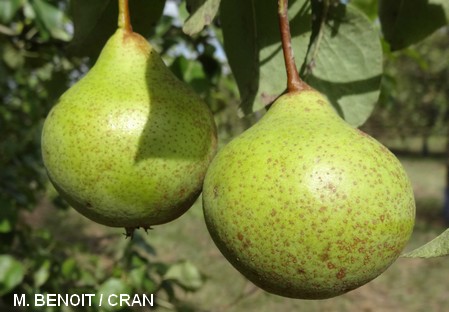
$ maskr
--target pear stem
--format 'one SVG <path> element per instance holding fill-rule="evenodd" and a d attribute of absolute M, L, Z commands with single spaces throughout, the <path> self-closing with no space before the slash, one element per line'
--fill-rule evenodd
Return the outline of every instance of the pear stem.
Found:
<path fill-rule="evenodd" d="M 311 88 L 300 78 L 295 62 L 294 55 L 291 43 L 291 36 L 288 17 L 288 0 L 278 0 L 278 10 L 279 24 L 281 36 L 282 45 L 287 76 L 287 88 L 288 92 L 295 92 L 305 90 Z"/>
<path fill-rule="evenodd" d="M 128 0 L 119 0 L 119 6 L 118 23 L 118 27 L 126 31 L 132 31 L 132 26 L 131 26 L 129 10 Z"/>

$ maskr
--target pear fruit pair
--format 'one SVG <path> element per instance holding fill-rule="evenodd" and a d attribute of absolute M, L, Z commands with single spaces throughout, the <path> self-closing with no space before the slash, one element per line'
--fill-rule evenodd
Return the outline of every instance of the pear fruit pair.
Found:
<path fill-rule="evenodd" d="M 184 83 L 178 80 L 165 65 L 157 53 L 144 38 L 127 27 L 119 27 L 106 44 L 93 68 L 78 82 L 65 93 L 51 111 L 44 124 L 42 136 L 42 156 L 50 179 L 63 198 L 83 215 L 101 224 L 116 227 L 124 227 L 131 231 L 139 227 L 147 228 L 170 221 L 180 216 L 190 207 L 200 194 L 205 173 L 216 150 L 216 130 L 212 114 L 206 104 Z"/>
<path fill-rule="evenodd" d="M 317 91 L 309 87 L 302 90 L 285 94 L 278 98 L 261 120 L 223 148 L 212 161 L 205 179 L 203 191 L 203 204 L 205 220 L 210 233 L 217 246 L 230 263 L 252 282 L 266 291 L 287 297 L 307 299 L 321 299 L 333 297 L 357 288 L 375 278 L 390 266 L 398 257 L 409 239 L 414 225 L 415 205 L 411 184 L 400 163 L 390 151 L 370 136 L 350 126 L 339 117 L 327 99 Z"/>

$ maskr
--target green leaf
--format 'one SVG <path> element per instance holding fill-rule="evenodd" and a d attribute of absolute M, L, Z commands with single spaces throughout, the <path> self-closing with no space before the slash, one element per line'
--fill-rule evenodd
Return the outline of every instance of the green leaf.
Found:
<path fill-rule="evenodd" d="M 146 272 L 147 270 L 145 266 L 142 266 L 131 270 L 129 273 L 129 277 L 132 284 L 134 288 L 139 289 L 141 289 L 142 286 L 145 278 L 146 278 Z"/>
<path fill-rule="evenodd" d="M 123 308 L 119 304 L 115 305 L 109 305 L 108 298 L 110 298 L 112 304 L 119 303 L 120 298 L 112 296 L 111 295 L 130 294 L 131 290 L 129 286 L 120 279 L 116 278 L 110 278 L 104 282 L 98 289 L 97 293 L 95 297 L 96 305 L 100 307 L 100 298 L 102 297 L 101 307 L 106 311 L 117 311 Z"/>
<path fill-rule="evenodd" d="M 220 0 L 187 0 L 187 5 L 191 13 L 185 22 L 183 28 L 184 32 L 189 35 L 193 35 L 199 33 L 205 26 L 210 25 L 217 13 L 220 5 Z"/>
<path fill-rule="evenodd" d="M 188 59 L 181 55 L 182 56 L 177 57 L 170 66 L 170 68 L 177 77 L 181 80 L 187 83 L 198 93 L 206 92 L 210 86 L 210 81 L 206 77 L 202 65 L 195 61 Z"/>
<path fill-rule="evenodd" d="M 25 271 L 23 264 L 14 259 L 12 256 L 6 255 L 0 255 L 0 297 L 6 294 L 12 290 L 21 283 L 24 277 Z"/>
<path fill-rule="evenodd" d="M 381 43 L 378 33 L 365 15 L 353 6 L 338 5 L 330 7 L 327 14 L 326 26 L 322 30 L 321 39 L 318 34 L 312 45 L 308 55 L 305 81 L 318 90 L 326 95 L 333 105 L 347 122 L 356 127 L 362 125 L 370 115 L 379 98 L 383 65 L 383 56 Z"/>
<path fill-rule="evenodd" d="M 17 11 L 21 8 L 22 4 L 22 0 L 9 0 L 5 1 L 0 1 L 0 23 L 3 24 L 9 24 L 14 17 Z"/>
<path fill-rule="evenodd" d="M 63 276 L 65 279 L 69 279 L 73 277 L 73 275 L 76 271 L 76 262 L 73 258 L 69 258 L 64 261 L 61 267 L 61 272 Z"/>
<path fill-rule="evenodd" d="M 350 0 L 351 4 L 359 9 L 367 15 L 370 19 L 374 21 L 378 16 L 378 0 Z"/>
<path fill-rule="evenodd" d="M 42 286 L 48 279 L 50 275 L 50 270 L 51 264 L 49 260 L 48 259 L 44 261 L 43 261 L 38 270 L 34 272 L 33 276 L 34 278 L 34 284 L 35 288 L 38 288 Z"/>
<path fill-rule="evenodd" d="M 449 256 L 449 228 L 440 235 L 431 241 L 424 245 L 410 252 L 404 254 L 400 257 L 413 258 L 429 258 L 445 256 Z"/>
<path fill-rule="evenodd" d="M 227 0 L 222 2 L 220 9 L 220 15 L 223 33 L 225 51 L 231 68 L 238 85 L 241 99 L 240 114 L 247 115 L 266 107 L 286 89 L 286 76 L 280 38 L 277 13 L 277 1 L 266 0 L 252 1 Z M 311 22 L 312 18 L 309 1 L 305 0 L 298 0 L 291 3 L 289 8 L 290 26 L 292 37 L 292 45 L 295 55 L 297 64 L 301 64 L 305 58 L 311 32 Z"/>
<path fill-rule="evenodd" d="M 17 69 L 23 66 L 23 65 L 25 61 L 23 54 L 12 45 L 10 43 L 6 43 L 3 48 L 2 55 L 3 60 L 7 66 L 13 69 Z"/>
<path fill-rule="evenodd" d="M 182 261 L 182 262 L 172 265 L 168 270 L 164 276 L 165 279 L 174 281 L 178 284 L 185 289 L 194 291 L 198 289 L 202 286 L 203 282 L 203 278 L 202 278 L 201 274 L 195 265 L 188 261 Z"/>
<path fill-rule="evenodd" d="M 118 12 L 118 1 L 114 0 L 98 0 L 94 1 L 88 0 L 79 0 L 70 2 L 74 25 L 74 37 L 67 50 L 73 55 L 80 56 L 88 56 L 95 60 L 108 39 L 113 34 L 117 28 Z M 129 4 L 131 23 L 134 31 L 139 33 L 146 38 L 154 29 L 157 22 L 162 14 L 165 3 L 165 0 L 153 0 L 151 1 L 130 1 Z"/>
<path fill-rule="evenodd" d="M 66 25 L 68 20 L 63 11 L 56 7 L 48 3 L 43 0 L 34 0 L 32 3 L 36 16 L 37 23 L 40 27 L 41 31 L 46 31 L 50 33 L 53 38 L 65 41 L 69 41 L 71 39 L 71 35 L 66 31 Z"/>
<path fill-rule="evenodd" d="M 330 101 L 347 121 L 354 126 L 360 126 L 371 113 L 379 95 L 382 67 L 382 50 L 379 37 L 372 24 L 363 13 L 351 6 L 338 5 L 330 7 L 326 15 L 321 15 L 316 6 L 322 6 L 324 2 L 313 1 L 315 14 L 318 18 L 314 24 L 314 31 L 312 36 L 312 9 L 308 0 L 298 0 L 290 4 L 289 14 L 292 42 L 297 66 L 302 69 L 304 80 L 328 97 Z M 286 76 L 278 24 L 276 1 L 245 1 L 229 0 L 223 2 L 220 10 L 224 39 L 224 46 L 232 70 L 239 87 L 241 102 L 241 114 L 246 115 L 263 108 L 272 103 L 286 88 Z M 324 27 L 320 28 L 321 16 L 325 16 Z"/>
<path fill-rule="evenodd" d="M 379 0 L 379 15 L 383 33 L 386 40 L 390 45 L 392 51 L 405 48 L 424 39 L 436 30 L 449 23 L 449 1 L 445 0 L 398 0 L 394 1 L 388 0 Z"/>

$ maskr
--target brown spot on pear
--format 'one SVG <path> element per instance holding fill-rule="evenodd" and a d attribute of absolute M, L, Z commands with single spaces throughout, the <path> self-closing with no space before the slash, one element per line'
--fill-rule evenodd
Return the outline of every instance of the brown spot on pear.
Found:
<path fill-rule="evenodd" d="M 231 264 L 251 281 L 268 292 L 288 297 L 308 299 L 321 299 L 337 296 L 371 281 L 389 267 L 397 258 L 409 239 L 413 228 L 415 215 L 415 203 L 410 182 L 400 163 L 392 153 L 368 135 L 362 135 L 339 117 L 324 96 L 313 89 L 299 92 L 291 92 L 279 97 L 260 121 L 224 147 L 211 163 L 204 182 L 203 195 L 203 205 L 205 220 L 214 242 Z M 239 239 L 225 239 L 240 236 L 252 242 L 243 249 L 244 242 Z M 291 261 L 293 256 L 301 264 L 300 268 Z M 220 185 L 220 193 L 214 193 L 214 185 Z M 287 176 L 283 171 L 294 173 Z M 291 244 L 283 244 L 287 239 Z"/>
<path fill-rule="evenodd" d="M 119 28 L 106 44 L 93 68 L 76 84 L 63 94 L 46 119 L 42 134 L 42 155 L 49 177 L 59 192 L 74 208 L 87 217 L 101 224 L 117 227 L 125 227 L 130 234 L 135 227 L 148 228 L 153 225 L 169 222 L 183 214 L 193 203 L 199 195 L 207 168 L 216 150 L 216 130 L 212 114 L 206 104 L 184 83 L 178 80 L 165 65 L 160 57 L 141 35 Z"/>

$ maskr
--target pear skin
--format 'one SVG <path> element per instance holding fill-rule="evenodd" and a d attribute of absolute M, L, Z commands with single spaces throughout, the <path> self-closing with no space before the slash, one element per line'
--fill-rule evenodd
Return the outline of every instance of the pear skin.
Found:
<path fill-rule="evenodd" d="M 306 90 L 299 92 L 291 92 L 278 98 L 261 120 L 223 148 L 211 163 L 204 182 L 203 195 L 203 205 L 205 220 L 209 231 L 216 245 L 231 264 L 252 282 L 268 292 L 287 297 L 307 299 L 321 299 L 334 297 L 354 289 L 374 279 L 389 267 L 398 257 L 408 241 L 413 229 L 415 216 L 415 204 L 411 184 L 400 163 L 390 151 L 370 136 L 350 126 L 339 117 L 325 97 L 315 90 Z"/>
<path fill-rule="evenodd" d="M 130 30 L 119 28 L 108 41 L 92 69 L 79 81 L 63 94 L 46 119 L 42 134 L 42 157 L 50 179 L 61 195 L 80 213 L 96 222 L 109 226 L 132 228 L 151 226 L 168 222 L 182 215 L 193 203 L 200 193 L 206 169 L 215 153 L 217 144 L 215 123 L 208 107 L 186 84 L 178 80 L 165 65 L 157 53 L 144 38 Z"/>

